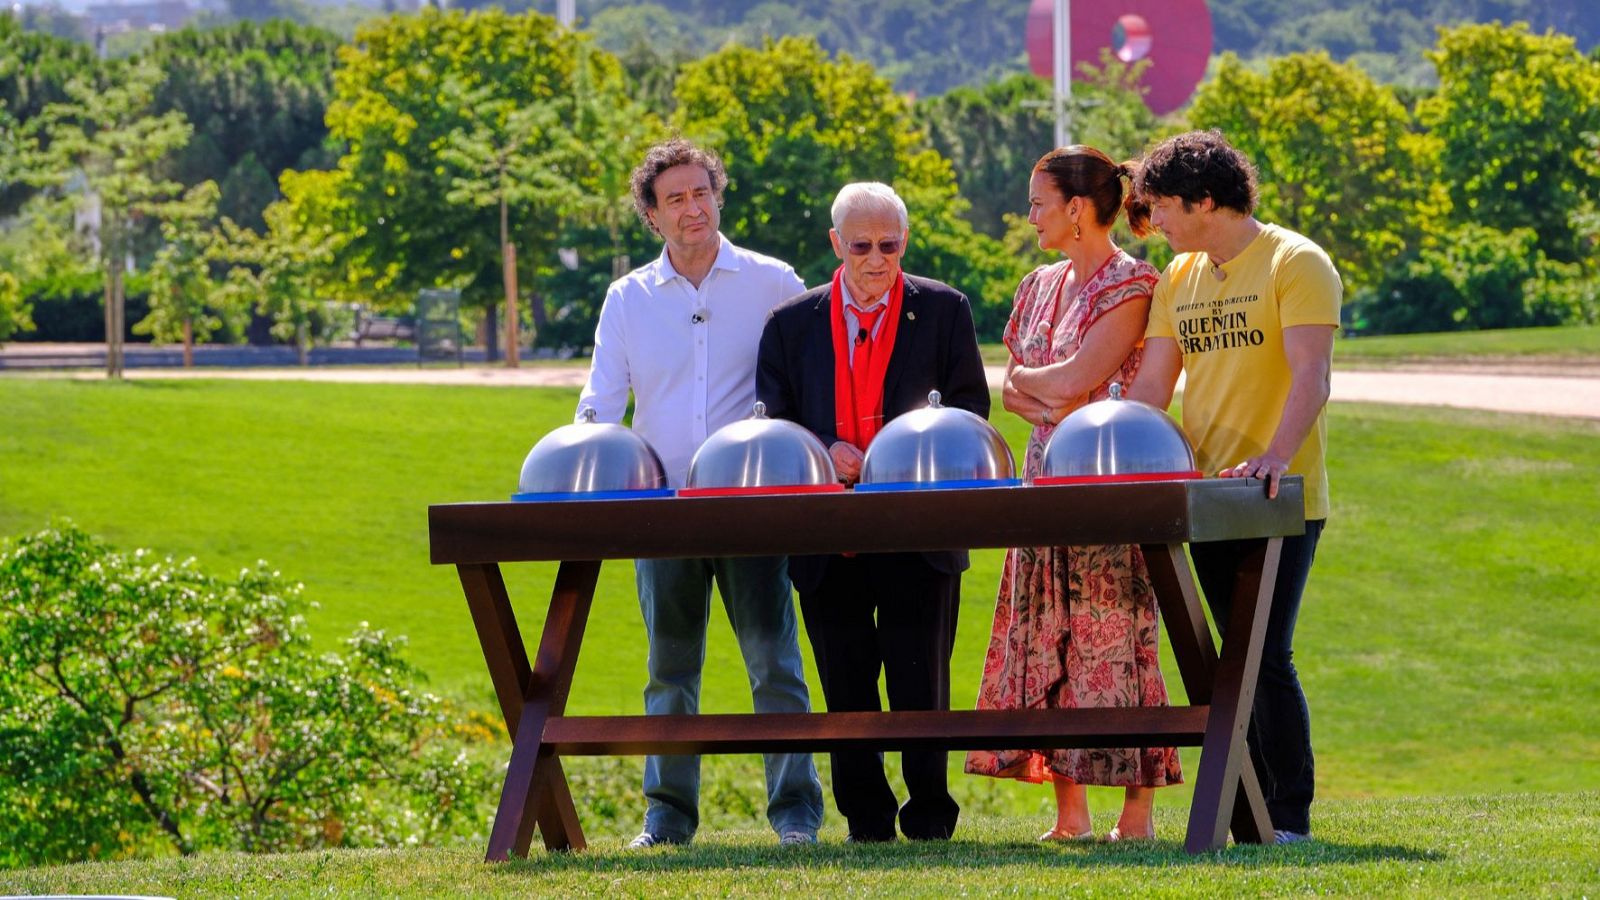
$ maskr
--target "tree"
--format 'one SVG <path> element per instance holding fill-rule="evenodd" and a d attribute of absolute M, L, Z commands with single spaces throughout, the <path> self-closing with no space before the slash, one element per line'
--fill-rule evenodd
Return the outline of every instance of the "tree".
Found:
<path fill-rule="evenodd" d="M 1438 169 L 1438 142 L 1416 131 L 1410 117 L 1391 89 L 1377 84 L 1355 67 L 1333 62 L 1325 53 L 1296 54 L 1269 61 L 1264 72 L 1252 70 L 1231 54 L 1224 54 L 1214 76 L 1201 85 L 1188 116 L 1193 127 L 1220 129 L 1259 169 L 1262 216 L 1313 237 L 1330 253 L 1347 284 L 1357 289 L 1378 283 L 1391 260 L 1417 248 L 1429 222 L 1443 216 L 1450 206 Z"/>
<path fill-rule="evenodd" d="M 0 108 L 7 110 L 13 127 L 24 128 L 50 104 L 67 101 L 66 84 L 74 78 L 93 77 L 97 68 L 96 60 L 87 45 L 25 29 L 12 15 L 0 13 Z M 0 184 L 0 218 L 14 214 L 36 190 L 32 185 L 13 177 Z"/>
<path fill-rule="evenodd" d="M 553 103 L 568 111 L 580 76 L 599 102 L 625 108 L 629 106 L 617 60 L 588 46 L 587 36 L 558 27 L 553 18 L 533 13 L 514 17 L 498 11 L 440 13 L 429 8 L 418 15 L 390 18 L 361 30 L 357 43 L 343 49 L 327 120 L 333 135 L 351 147 L 338 166 L 346 177 L 339 183 L 354 220 L 342 260 L 372 274 L 363 287 L 382 302 L 402 303 L 421 287 L 449 286 L 462 288 L 464 301 L 493 311 L 501 295 L 498 206 L 447 202 L 457 179 L 473 177 L 441 156 L 454 135 L 473 134 L 473 112 L 446 94 L 447 81 L 461 86 L 456 98 L 469 95 L 515 107 Z M 557 216 L 539 215 L 530 202 L 511 202 L 508 212 L 514 231 L 533 246 L 553 248 L 561 226 Z M 567 177 L 589 157 L 617 158 L 608 134 L 577 134 L 580 151 L 561 161 L 559 168 Z M 540 261 L 525 258 L 518 263 L 529 271 Z M 547 154 L 553 144 L 527 151 Z"/>
<path fill-rule="evenodd" d="M 342 199 L 343 172 L 301 172 L 286 171 L 280 183 L 284 198 L 265 209 L 266 231 L 260 234 L 224 218 L 219 238 L 208 252 L 211 259 L 230 265 L 221 293 L 223 309 L 244 309 L 253 304 L 257 311 L 272 318 L 274 337 L 294 344 L 300 366 L 308 365 L 312 342 L 329 337 L 324 331 L 332 319 L 326 315 L 326 301 L 347 298 L 355 285 L 371 281 L 371 273 L 345 267 L 339 262 L 350 235 L 339 223 L 348 220 L 348 209 Z"/>
<path fill-rule="evenodd" d="M 418 673 L 402 658 L 400 641 L 362 626 L 335 652 L 313 652 L 303 617 L 302 589 L 259 563 L 228 579 L 207 574 L 192 559 L 179 561 L 143 550 L 121 554 L 69 524 L 0 544 L 0 715 L 0 866 L 213 849 L 268 851 L 327 846 L 396 845 L 432 837 L 472 809 L 462 802 L 485 778 L 462 758 L 441 701 L 411 688 Z"/>
<path fill-rule="evenodd" d="M 1053 90 L 1048 82 L 1030 74 L 1019 74 L 979 87 L 959 87 L 944 95 L 919 101 L 914 109 L 918 123 L 927 129 L 932 147 L 952 162 L 964 196 L 972 205 L 968 217 L 976 229 L 997 239 L 1006 233 L 1005 214 L 1026 208 L 1026 186 L 1033 166 L 1054 144 L 1054 123 L 1049 107 Z M 1080 77 L 1074 84 L 1073 142 L 1097 147 L 1118 161 L 1138 155 L 1157 133 L 1156 119 L 1142 101 L 1138 80 L 1148 63 L 1128 66 L 1107 52 L 1098 67 L 1083 63 L 1078 66 Z"/>
<path fill-rule="evenodd" d="M 324 149 L 328 134 L 324 118 L 331 92 L 335 52 L 341 41 L 329 32 L 280 20 L 259 24 L 248 21 L 211 29 L 188 28 L 159 36 L 144 57 L 167 74 L 152 98 L 154 112 L 181 111 L 194 127 L 192 141 L 172 158 L 168 174 L 189 188 L 211 179 L 221 189 L 217 211 L 248 227 L 260 228 L 262 210 L 277 198 L 277 177 L 288 168 L 328 168 L 338 156 Z"/>
<path fill-rule="evenodd" d="M 21 292 L 21 284 L 16 275 L 5 267 L 0 267 L 0 344 L 18 331 L 32 328 L 30 308 Z M 22 138 L 17 134 L 15 123 L 4 104 L 0 101 L 0 193 L 20 181 Z"/>
<path fill-rule="evenodd" d="M 1519 227 L 1531 228 L 1538 236 L 1540 249 L 1552 259 L 1564 262 L 1582 261 L 1588 256 L 1581 236 L 1572 229 L 1572 214 L 1600 195 L 1600 176 L 1587 156 L 1581 134 L 1600 130 L 1600 63 L 1582 56 L 1571 37 L 1556 34 L 1534 35 L 1524 24 L 1502 25 L 1469 25 L 1442 32 L 1436 49 L 1427 54 L 1439 70 L 1439 89 L 1419 104 L 1418 117 L 1440 143 L 1441 175 L 1453 202 L 1455 221 L 1480 223 L 1506 232 Z"/>
<path fill-rule="evenodd" d="M 108 377 L 121 378 L 125 330 L 123 277 L 134 252 L 134 241 L 145 220 L 160 221 L 178 197 L 182 186 L 158 174 L 167 156 L 186 143 L 192 128 L 179 111 L 150 115 L 153 91 L 162 75 L 148 64 L 134 64 L 107 73 L 102 84 L 80 77 L 67 84 L 68 102 L 50 104 L 30 125 L 43 148 L 35 157 L 29 177 L 38 185 L 65 192 L 70 182 L 81 183 L 81 202 L 98 217 L 95 229 L 96 256 L 104 274 L 104 287 Z"/>
<path fill-rule="evenodd" d="M 791 263 L 809 285 L 825 283 L 838 264 L 827 238 L 832 197 L 847 182 L 875 180 L 892 184 L 908 204 L 912 235 L 904 263 L 909 270 L 958 285 L 972 296 L 979 321 L 985 321 L 984 304 L 999 302 L 988 293 L 991 280 L 1008 278 L 1015 261 L 1005 259 L 998 242 L 971 229 L 950 163 L 926 145 L 926 137 L 911 119 L 909 106 L 871 66 L 844 56 L 832 60 L 814 39 L 784 38 L 758 50 L 733 45 L 683 68 L 678 81 L 674 125 L 720 151 L 730 174 L 723 228 L 736 241 Z M 1002 303 L 1009 309 L 1009 288 Z"/>
<path fill-rule="evenodd" d="M 1595 321 L 1596 303 L 1580 276 L 1578 265 L 1549 260 L 1539 248 L 1537 233 L 1526 227 L 1507 231 L 1470 223 L 1452 228 L 1437 242 L 1398 264 L 1378 289 L 1374 301 L 1359 305 L 1364 327 L 1374 333 L 1494 329 Z"/>
<path fill-rule="evenodd" d="M 219 290 L 212 277 L 212 264 L 217 252 L 218 234 L 209 223 L 215 218 L 219 192 L 215 183 L 207 180 L 186 192 L 181 202 L 173 205 L 161 227 L 164 242 L 150 265 L 149 314 L 134 326 L 134 332 L 152 335 L 158 341 L 182 341 L 184 367 L 193 367 L 193 348 L 196 341 L 204 341 L 223 328 L 236 333 L 243 331 L 246 305 L 225 302 L 231 295 Z"/>
<path fill-rule="evenodd" d="M 457 170 L 445 199 L 452 204 L 477 208 L 498 207 L 501 261 L 504 295 L 507 306 L 507 364 L 517 366 L 518 338 L 516 259 L 510 228 L 510 207 L 533 210 L 535 217 L 556 215 L 581 203 L 581 189 L 565 170 L 584 151 L 576 135 L 566 124 L 572 121 L 571 102 L 548 100 L 520 106 L 508 98 L 497 97 L 493 86 L 485 85 L 469 89 L 453 78 L 445 81 L 442 93 L 448 103 L 463 111 L 466 122 L 446 135 L 438 158 Z M 542 324 L 543 314 L 535 314 L 535 328 Z"/>
<path fill-rule="evenodd" d="M 0 344 L 18 332 L 32 330 L 31 307 L 23 296 L 21 290 L 21 284 L 13 273 L 0 270 Z"/>

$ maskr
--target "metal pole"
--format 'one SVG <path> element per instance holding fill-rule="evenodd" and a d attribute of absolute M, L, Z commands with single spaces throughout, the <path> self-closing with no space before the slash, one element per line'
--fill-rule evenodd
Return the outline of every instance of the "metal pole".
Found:
<path fill-rule="evenodd" d="M 575 19 L 575 10 L 576 0 L 557 0 L 556 9 L 556 17 L 559 24 L 565 27 L 571 28 Z"/>
<path fill-rule="evenodd" d="M 1071 144 L 1071 75 L 1070 0 L 1054 0 L 1053 31 L 1054 90 L 1055 122 L 1055 138 L 1057 147 L 1065 147 Z"/>

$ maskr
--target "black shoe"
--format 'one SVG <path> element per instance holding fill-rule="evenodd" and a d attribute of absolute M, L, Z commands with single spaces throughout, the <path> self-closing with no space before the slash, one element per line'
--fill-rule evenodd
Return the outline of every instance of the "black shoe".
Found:
<path fill-rule="evenodd" d="M 844 843 L 851 844 L 892 843 L 896 841 L 896 835 L 892 832 L 887 833 L 875 832 L 852 832 L 847 837 Z"/>

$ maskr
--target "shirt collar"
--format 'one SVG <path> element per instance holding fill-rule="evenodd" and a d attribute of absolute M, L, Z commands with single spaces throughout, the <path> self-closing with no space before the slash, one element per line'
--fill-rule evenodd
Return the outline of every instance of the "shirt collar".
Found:
<path fill-rule="evenodd" d="M 872 306 L 865 306 L 855 300 L 845 280 L 846 279 L 840 278 L 841 297 L 848 311 L 852 311 L 852 315 L 854 309 L 870 309 Z M 881 302 L 887 298 L 888 291 L 886 291 L 877 299 Z"/>
<path fill-rule="evenodd" d="M 712 265 L 712 271 L 720 270 L 736 271 L 740 269 L 738 256 L 731 242 L 719 233 L 718 238 L 720 243 L 717 256 Z M 664 244 L 659 258 L 655 283 L 660 286 L 680 276 L 671 262 L 667 247 Z"/>

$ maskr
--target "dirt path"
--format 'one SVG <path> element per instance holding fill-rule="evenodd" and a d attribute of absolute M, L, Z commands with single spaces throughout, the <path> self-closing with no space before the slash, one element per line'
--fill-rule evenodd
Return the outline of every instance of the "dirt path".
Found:
<path fill-rule="evenodd" d="M 1333 373 L 1332 398 L 1335 402 L 1365 402 L 1469 408 L 1504 412 L 1600 419 L 1600 378 L 1571 375 L 1552 376 L 1452 371 L 1420 371 L 1415 368 L 1396 371 L 1361 371 L 1337 370 Z M 356 368 L 334 367 L 323 368 L 175 369 L 137 368 L 126 372 L 130 379 L 219 378 L 255 380 L 297 380 L 354 383 L 422 383 L 447 385 L 580 387 L 588 371 L 581 365 L 537 365 L 514 370 L 484 367 L 422 369 L 411 367 Z M 1004 369 L 992 366 L 987 370 L 991 385 L 997 385 Z M 99 372 L 74 372 L 64 377 L 96 379 L 104 377 Z M 63 377 L 63 373 L 18 374 L 12 377 Z"/>

